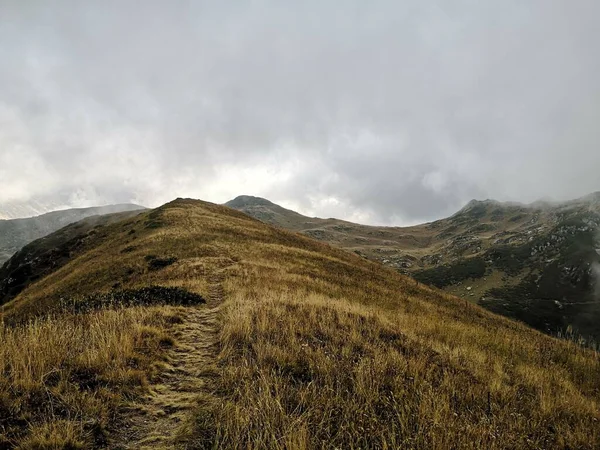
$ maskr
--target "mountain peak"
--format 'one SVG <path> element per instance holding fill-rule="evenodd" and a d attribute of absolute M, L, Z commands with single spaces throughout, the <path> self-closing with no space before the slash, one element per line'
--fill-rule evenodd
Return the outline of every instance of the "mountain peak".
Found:
<path fill-rule="evenodd" d="M 469 207 L 481 205 L 493 205 L 502 203 L 498 201 L 493 199 L 477 200 L 479 199 L 471 199 L 473 200 L 469 201 L 465 207 Z"/>
<path fill-rule="evenodd" d="M 264 198 L 254 196 L 246 195 L 241 195 L 225 203 L 226 206 L 233 208 L 238 208 L 250 206 L 276 206 L 274 203 Z"/>
<path fill-rule="evenodd" d="M 472 200 L 468 202 L 465 206 L 458 211 L 455 215 L 457 215 L 469 212 L 478 211 L 483 211 L 487 209 L 487 207 L 492 206 L 502 205 L 502 203 L 496 200 L 491 199 L 487 199 L 483 200 L 472 199 Z"/>

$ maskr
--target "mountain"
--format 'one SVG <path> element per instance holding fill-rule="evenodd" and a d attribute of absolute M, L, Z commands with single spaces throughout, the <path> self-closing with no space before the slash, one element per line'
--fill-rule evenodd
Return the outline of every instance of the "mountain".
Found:
<path fill-rule="evenodd" d="M 421 281 L 477 303 L 493 311 L 522 321 L 543 331 L 554 334 L 574 329 L 582 335 L 600 340 L 600 302 L 594 274 L 600 263 L 598 232 L 600 221 L 600 192 L 579 199 L 562 203 L 539 202 L 529 205 L 499 202 L 492 200 L 472 201 L 451 217 L 430 223 L 409 227 L 381 227 L 360 225 L 335 219 L 309 218 L 284 209 L 263 199 L 240 197 L 226 204 L 263 221 L 308 235 L 392 267 Z"/>
<path fill-rule="evenodd" d="M 92 228 L 75 224 L 44 239 L 65 255 L 31 268 L 32 275 L 3 300 L 0 328 L 0 447 L 9 448 L 257 448 L 280 449 L 349 448 L 599 448 L 600 361 L 596 353 L 566 340 L 556 339 L 402 275 L 398 271 L 302 235 L 271 226 L 232 209 L 195 200 L 179 199 L 154 210 Z M 44 244 L 36 240 L 14 257 L 29 261 Z"/>
<path fill-rule="evenodd" d="M 296 212 L 282 207 L 263 198 L 251 196 L 242 195 L 226 203 L 225 206 L 241 211 L 263 222 L 289 229 L 296 230 L 302 230 L 311 224 L 311 219 Z"/>
<path fill-rule="evenodd" d="M 51 233 L 71 223 L 76 222 L 84 218 L 92 216 L 128 211 L 139 211 L 145 208 L 138 205 L 130 204 L 119 204 L 99 207 L 67 209 L 48 213 L 35 217 L 22 219 L 0 220 L 0 265 L 21 248 L 28 243 Z"/>

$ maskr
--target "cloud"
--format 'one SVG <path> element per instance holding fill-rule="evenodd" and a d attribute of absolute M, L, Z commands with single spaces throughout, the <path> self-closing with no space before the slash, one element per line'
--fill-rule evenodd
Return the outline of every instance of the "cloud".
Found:
<path fill-rule="evenodd" d="M 473 197 L 528 201 L 543 197 L 566 199 L 598 190 L 600 120 L 600 31 L 595 22 L 600 5 L 592 0 L 568 2 L 553 0 L 471 2 L 466 0 L 345 2 L 252 2 L 158 1 L 56 2 L 0 0 L 0 202 L 19 201 L 59 192 L 90 192 L 90 201 L 134 200 L 152 206 L 182 194 L 219 202 L 241 193 L 262 195 L 312 214 L 362 219 L 375 223 L 409 223 L 449 215 Z"/>

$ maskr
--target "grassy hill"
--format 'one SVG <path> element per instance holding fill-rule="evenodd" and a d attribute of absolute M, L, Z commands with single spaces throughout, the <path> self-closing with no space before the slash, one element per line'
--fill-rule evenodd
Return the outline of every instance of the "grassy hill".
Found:
<path fill-rule="evenodd" d="M 389 268 L 304 236 L 267 225 L 229 208 L 199 201 L 179 199 L 160 208 L 85 231 L 59 265 L 44 264 L 44 276 L 24 283 L 13 297 L 5 297 L 0 332 L 0 447 L 12 448 L 301 448 L 597 448 L 600 444 L 600 361 L 597 354 L 567 341 L 555 339 L 460 299 L 427 287 Z"/>
<path fill-rule="evenodd" d="M 132 204 L 120 204 L 99 207 L 83 208 L 77 208 L 55 211 L 34 217 L 22 219 L 0 220 L 0 265 L 10 258 L 16 252 L 31 241 L 38 239 L 62 228 L 69 224 L 79 221 L 87 217 L 122 212 L 127 212 L 138 211 L 145 208 Z"/>
<path fill-rule="evenodd" d="M 522 321 L 538 329 L 551 334 L 571 329 L 580 334 L 600 340 L 600 297 L 594 277 L 594 267 L 600 267 L 600 192 L 574 201 L 555 204 L 539 202 L 531 205 L 502 203 L 491 200 L 471 202 L 453 216 L 435 222 L 409 227 L 378 227 L 361 225 L 334 219 L 309 218 L 280 207 L 266 200 L 244 195 L 226 204 L 267 223 L 296 231 L 385 264 L 422 282 L 481 305 L 493 311 Z"/>

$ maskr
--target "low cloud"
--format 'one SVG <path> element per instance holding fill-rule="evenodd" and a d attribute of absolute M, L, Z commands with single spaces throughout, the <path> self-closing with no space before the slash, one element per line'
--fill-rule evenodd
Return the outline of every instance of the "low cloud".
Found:
<path fill-rule="evenodd" d="M 101 203 L 129 200 L 153 206 L 178 196 L 194 196 L 221 203 L 238 194 L 262 195 L 310 214 L 362 219 L 374 223 L 412 223 L 448 215 L 472 198 L 530 201 L 543 197 L 567 199 L 598 190 L 600 95 L 599 3 L 589 0 L 566 2 L 555 0 L 468 2 L 459 1 L 357 2 L 252 2 L 245 4 L 147 1 L 141 10 L 139 2 L 7 1 L 3 3 L 0 21 L 0 204 L 65 194 L 80 202 Z"/>

